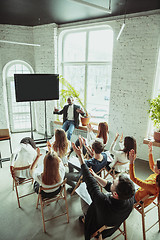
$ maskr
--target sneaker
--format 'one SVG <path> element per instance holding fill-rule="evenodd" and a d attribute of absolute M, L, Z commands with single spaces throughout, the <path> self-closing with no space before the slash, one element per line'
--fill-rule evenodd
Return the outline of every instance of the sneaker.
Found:
<path fill-rule="evenodd" d="M 68 188 L 67 191 L 67 193 L 71 194 L 73 190 L 73 188 Z"/>

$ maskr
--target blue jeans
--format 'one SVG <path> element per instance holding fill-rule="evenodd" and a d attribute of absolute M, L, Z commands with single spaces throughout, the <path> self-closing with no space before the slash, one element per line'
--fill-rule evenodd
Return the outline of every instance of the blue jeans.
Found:
<path fill-rule="evenodd" d="M 68 140 L 70 140 L 73 132 L 75 128 L 74 121 L 68 120 L 66 120 L 63 124 L 62 129 L 66 132 L 68 129 L 67 136 Z"/>

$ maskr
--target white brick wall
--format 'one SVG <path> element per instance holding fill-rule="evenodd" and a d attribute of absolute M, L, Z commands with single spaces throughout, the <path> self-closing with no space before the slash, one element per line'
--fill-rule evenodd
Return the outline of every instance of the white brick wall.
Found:
<path fill-rule="evenodd" d="M 134 136 L 137 141 L 138 152 L 137 157 L 148 160 L 148 154 L 147 145 L 143 145 L 143 139 L 147 133 L 148 119 L 147 108 L 148 110 L 147 99 L 151 98 L 152 94 L 156 71 L 156 65 L 158 56 L 159 44 L 159 36 L 160 14 L 155 14 L 153 15 L 129 18 L 127 15 L 126 24 L 118 42 L 116 39 L 122 24 L 124 20 L 118 20 L 106 21 L 106 25 L 110 25 L 114 32 L 114 44 L 112 74 L 111 99 L 110 104 L 110 114 L 109 118 L 110 142 L 113 140 L 114 136 L 117 131 L 121 134 L 123 132 L 124 136 L 129 135 Z M 4 65 L 9 61 L 15 59 L 21 59 L 29 63 L 36 71 L 36 73 L 53 73 L 57 72 L 57 28 L 55 24 L 50 24 L 33 28 L 16 26 L 0 25 L 0 34 L 3 39 L 15 41 L 27 41 L 41 44 L 41 48 L 24 47 L 2 44 L 0 42 L 0 67 L 1 71 L 0 82 L 0 86 L 2 86 L 2 70 Z M 43 122 L 44 116 L 44 112 L 43 105 L 39 106 L 37 102 L 38 107 L 36 109 L 37 115 L 38 131 L 43 131 L 44 126 Z M 50 124 L 54 119 L 52 113 L 54 105 L 54 101 L 47 102 L 47 124 L 49 129 Z M 3 99 L 3 95 L 0 93 L 0 109 L 1 117 L 4 112 Z M 160 154 L 160 149 L 155 147 L 154 150 L 154 157 L 158 158 Z M 5 125 L 5 118 L 0 118 L 0 128 Z"/>

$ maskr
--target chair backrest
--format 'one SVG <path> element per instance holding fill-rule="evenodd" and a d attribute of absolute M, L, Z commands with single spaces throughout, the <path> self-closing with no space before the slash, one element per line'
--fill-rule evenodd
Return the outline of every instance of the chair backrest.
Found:
<path fill-rule="evenodd" d="M 3 139 L 10 138 L 9 129 L 0 129 L 0 139 L 2 139 L 5 138 Z"/>
<path fill-rule="evenodd" d="M 64 180 L 64 181 L 57 185 L 53 187 L 47 188 L 43 188 L 45 187 L 40 186 L 39 190 L 39 194 L 43 189 L 43 191 L 48 190 L 53 190 L 53 193 L 55 188 L 56 188 L 56 189 L 61 186 L 62 186 L 62 188 L 60 192 L 64 189 L 63 188 L 65 185 L 67 181 L 66 177 Z"/>
<path fill-rule="evenodd" d="M 138 211 L 140 208 L 141 206 L 142 208 L 142 205 L 145 207 L 144 205 L 146 200 L 151 200 L 150 205 L 152 203 L 157 196 L 153 195 L 148 195 L 150 194 L 147 195 L 144 197 L 139 201 L 134 204 L 134 209 L 135 207 Z"/>
<path fill-rule="evenodd" d="M 13 167 L 13 173 L 12 178 L 13 176 L 14 180 L 16 180 L 15 176 L 16 178 L 16 173 L 15 175 L 16 171 L 23 171 L 25 172 L 23 172 L 23 177 L 28 178 L 26 179 L 31 178 L 32 178 L 30 175 L 29 169 L 30 171 L 30 165 L 26 165 L 28 166 L 20 167 Z M 29 171 L 25 171 L 23 170 L 27 170 Z"/>

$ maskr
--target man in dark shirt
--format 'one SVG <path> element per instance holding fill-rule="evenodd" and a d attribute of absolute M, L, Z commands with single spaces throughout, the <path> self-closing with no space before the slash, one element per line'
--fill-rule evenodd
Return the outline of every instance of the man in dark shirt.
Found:
<path fill-rule="evenodd" d="M 110 229 L 106 230 L 102 232 L 103 239 L 104 238 L 111 236 L 127 218 L 131 212 L 133 208 L 134 200 L 134 196 L 135 190 L 134 185 L 130 179 L 125 175 L 121 175 L 112 183 L 100 177 L 93 172 L 93 170 L 89 170 L 85 163 L 83 158 L 82 151 L 80 147 L 76 147 L 74 143 L 72 143 L 73 148 L 80 161 L 82 174 L 83 174 L 83 179 L 87 185 L 87 189 L 92 200 L 91 205 L 88 205 L 88 209 L 85 213 L 85 240 L 89 240 L 92 234 L 104 225 L 111 226 L 116 226 Z M 105 194 L 101 192 L 99 187 L 97 181 L 110 193 Z"/>
<path fill-rule="evenodd" d="M 57 114 L 59 115 L 63 114 L 63 123 L 62 130 L 63 128 L 65 132 L 68 131 L 67 134 L 67 135 L 68 140 L 70 140 L 73 132 L 76 126 L 78 129 L 79 123 L 79 115 L 80 113 L 83 117 L 85 114 L 80 107 L 80 106 L 73 104 L 74 99 L 73 98 L 71 95 L 69 98 L 68 96 L 67 102 L 68 104 L 64 106 L 62 110 L 59 111 L 59 110 L 55 108 L 53 114 Z"/>
<path fill-rule="evenodd" d="M 104 151 L 103 153 L 104 147 L 104 146 L 101 142 L 96 140 L 96 141 L 93 142 L 92 146 L 92 150 L 93 156 L 91 159 L 87 160 L 85 160 L 85 163 L 88 167 L 93 169 L 96 173 L 100 171 L 103 167 L 108 166 L 110 163 L 107 158 L 107 155 Z M 73 172 L 73 167 L 68 162 L 69 169 L 69 173 L 66 173 L 65 177 L 67 178 L 67 184 L 71 186 L 72 186 L 72 188 L 68 188 L 67 191 L 67 192 L 72 193 L 73 190 L 76 184 L 75 183 L 76 181 L 77 183 L 79 179 L 82 174 L 80 170 L 81 169 L 76 169 L 80 171 L 78 172 Z M 81 136 L 80 138 L 79 136 L 79 141 L 82 142 Z"/>

